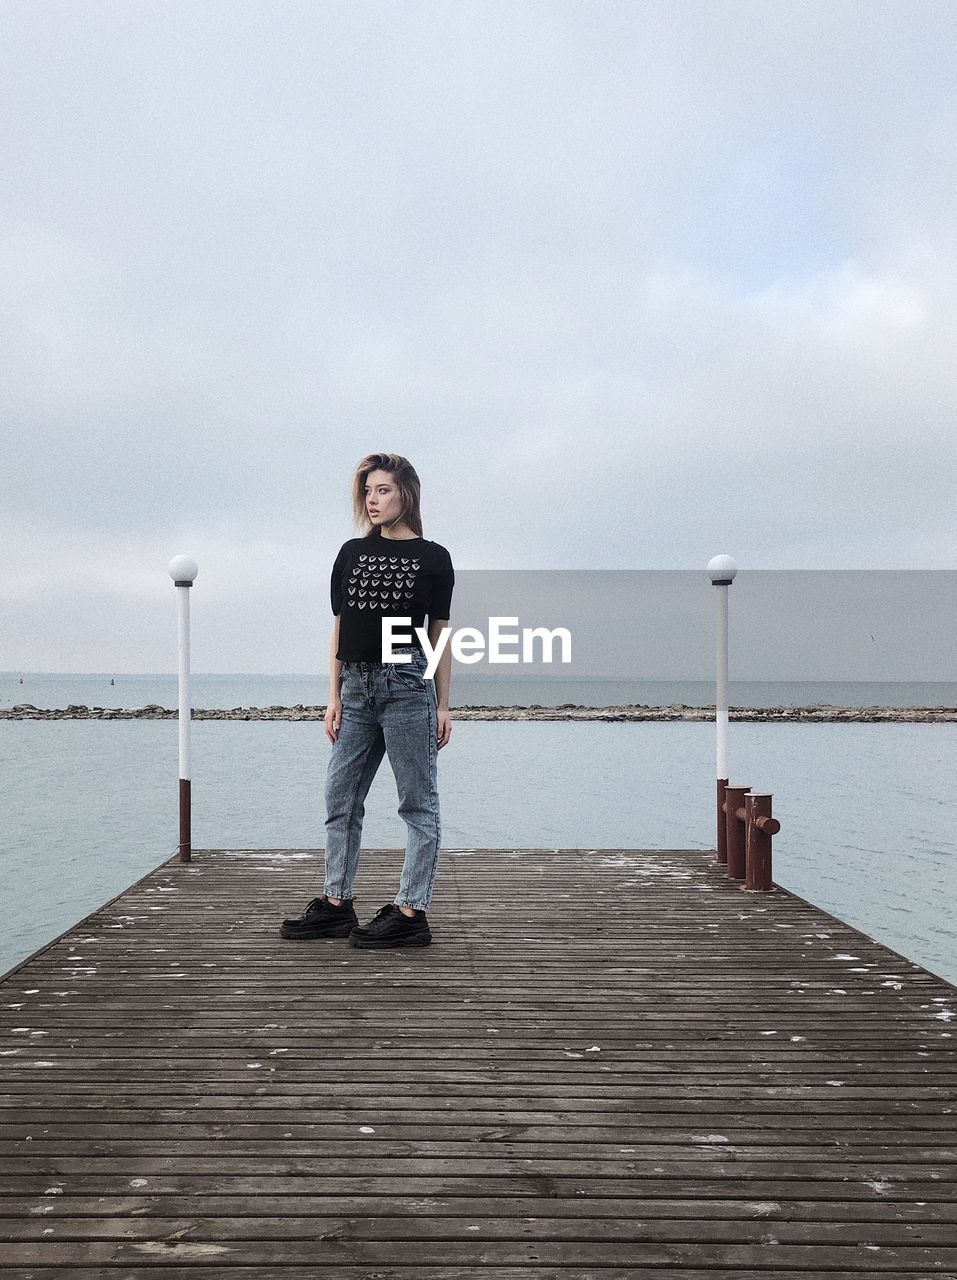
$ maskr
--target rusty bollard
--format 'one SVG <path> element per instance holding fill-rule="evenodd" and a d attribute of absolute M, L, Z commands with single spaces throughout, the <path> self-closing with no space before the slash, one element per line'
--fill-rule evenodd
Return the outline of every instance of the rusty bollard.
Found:
<path fill-rule="evenodd" d="M 726 829 L 727 874 L 730 879 L 744 880 L 746 867 L 746 843 L 744 823 L 744 797 L 750 788 L 741 786 L 726 786 L 725 791 L 724 808 Z"/>
<path fill-rule="evenodd" d="M 717 794 L 716 798 L 717 812 L 717 820 L 716 824 L 717 834 L 717 862 L 722 865 L 727 865 L 727 825 L 724 813 L 724 804 L 725 792 L 728 782 L 727 778 L 718 778 L 717 783 Z"/>
<path fill-rule="evenodd" d="M 752 793 L 745 795 L 746 874 L 744 888 L 754 891 L 769 891 L 773 888 L 771 860 L 771 837 L 781 830 L 781 823 L 771 816 L 772 793 Z"/>

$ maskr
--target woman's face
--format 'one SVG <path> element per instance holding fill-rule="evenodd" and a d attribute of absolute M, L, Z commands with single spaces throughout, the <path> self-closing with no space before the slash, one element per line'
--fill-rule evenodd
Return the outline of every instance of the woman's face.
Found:
<path fill-rule="evenodd" d="M 376 470 L 369 473 L 366 480 L 365 493 L 366 510 L 374 527 L 388 526 L 399 517 L 402 507 L 401 496 L 391 473 L 383 470 Z"/>

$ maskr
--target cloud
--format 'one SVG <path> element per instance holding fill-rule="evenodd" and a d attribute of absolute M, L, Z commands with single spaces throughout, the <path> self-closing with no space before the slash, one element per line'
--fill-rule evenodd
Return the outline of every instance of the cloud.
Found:
<path fill-rule="evenodd" d="M 267 592 L 271 564 L 305 565 L 350 537 L 348 483 L 356 460 L 373 447 L 410 455 L 423 475 L 427 529 L 463 567 L 695 567 L 723 548 L 756 567 L 950 567 L 957 535 L 953 503 L 957 246 L 953 96 L 948 60 L 957 12 L 948 4 L 880 8 L 741 0 L 696 5 L 436 4 L 167 3 L 144 8 L 7 5 L 7 176 L 0 198 L 0 340 L 9 356 L 2 377 L 6 527 L 20 549 L 20 590 L 42 590 L 58 548 L 91 592 L 152 591 L 137 569 L 201 547 L 224 569 L 247 563 L 247 590 Z M 296 604 L 268 598 L 293 624 Z M 98 579 L 99 563 L 127 566 Z"/>

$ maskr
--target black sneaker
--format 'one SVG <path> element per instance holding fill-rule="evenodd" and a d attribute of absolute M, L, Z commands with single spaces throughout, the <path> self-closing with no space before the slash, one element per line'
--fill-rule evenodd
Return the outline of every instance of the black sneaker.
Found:
<path fill-rule="evenodd" d="M 310 901 L 301 917 L 284 919 L 279 932 L 285 938 L 297 940 L 347 937 L 358 922 L 352 899 L 343 900 L 341 906 L 335 906 L 323 895 Z"/>
<path fill-rule="evenodd" d="M 367 925 L 353 928 L 348 939 L 352 946 L 367 948 L 378 948 L 428 945 L 432 939 L 425 911 L 417 908 L 413 917 L 406 916 L 395 904 L 391 903 L 383 907 Z"/>

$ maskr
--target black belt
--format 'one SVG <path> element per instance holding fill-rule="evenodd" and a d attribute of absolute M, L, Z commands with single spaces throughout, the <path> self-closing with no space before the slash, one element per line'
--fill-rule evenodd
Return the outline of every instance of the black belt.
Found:
<path fill-rule="evenodd" d="M 393 664 L 385 664 L 381 660 L 355 661 L 346 660 L 351 665 L 356 666 L 364 671 L 371 670 Z M 411 653 L 416 654 L 422 652 L 420 649 L 406 649 L 395 650 L 396 653 Z"/>

